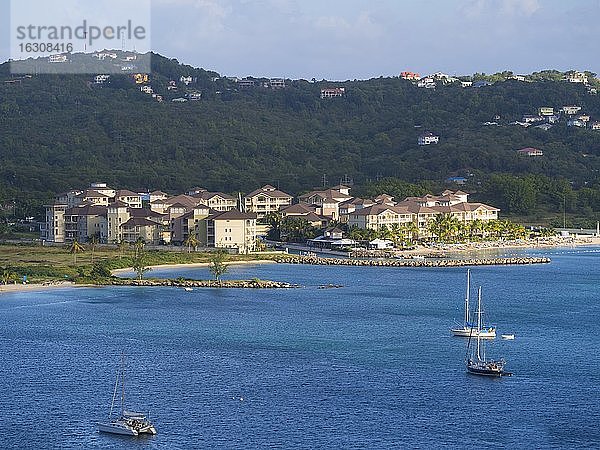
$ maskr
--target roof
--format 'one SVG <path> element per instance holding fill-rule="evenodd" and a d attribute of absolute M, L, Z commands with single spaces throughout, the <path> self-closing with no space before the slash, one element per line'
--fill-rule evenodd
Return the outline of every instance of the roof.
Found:
<path fill-rule="evenodd" d="M 315 191 L 311 191 L 298 197 L 301 199 L 308 199 L 314 196 L 319 196 L 325 199 L 329 198 L 338 199 L 343 199 L 340 201 L 345 201 L 351 199 L 352 197 L 348 195 L 344 194 L 339 191 L 335 189 L 326 189 L 328 190 Z"/>
<path fill-rule="evenodd" d="M 230 195 L 222 193 L 223 192 L 209 192 L 205 191 L 197 194 L 192 197 L 195 198 L 200 198 L 204 200 L 208 200 L 213 198 L 217 196 L 219 196 L 222 198 L 229 200 L 236 200 L 236 198 Z"/>
<path fill-rule="evenodd" d="M 91 189 L 89 189 L 78 195 L 76 196 L 79 197 L 91 197 L 103 198 L 107 198 L 111 197 L 107 195 Z"/>
<path fill-rule="evenodd" d="M 111 208 L 119 207 L 122 208 L 128 208 L 129 206 L 129 205 L 119 200 L 113 202 L 111 202 L 108 207 Z"/>
<path fill-rule="evenodd" d="M 281 212 L 287 214 L 300 214 L 309 213 L 313 212 L 314 214 L 315 209 L 316 208 L 312 207 L 306 203 L 301 202 L 301 203 L 296 204 L 288 206 L 282 209 Z"/>
<path fill-rule="evenodd" d="M 221 212 L 217 213 L 208 217 L 208 219 L 213 220 L 238 220 L 257 219 L 257 213 L 249 213 L 241 212 L 237 209 L 233 209 L 229 211 Z"/>
<path fill-rule="evenodd" d="M 266 185 L 262 187 L 253 191 L 245 196 L 247 198 L 253 197 L 259 195 L 263 195 L 276 198 L 293 198 L 292 196 L 282 191 L 281 191 L 270 185 Z"/>
<path fill-rule="evenodd" d="M 116 197 L 125 196 L 132 196 L 141 197 L 141 195 L 137 193 L 133 192 L 129 190 L 118 190 L 116 193 Z"/>
<path fill-rule="evenodd" d="M 152 217 L 161 219 L 167 215 L 165 215 L 149 209 L 143 208 L 130 208 L 129 211 L 130 216 L 133 217 L 140 218 L 138 217 L 144 218 L 148 218 Z"/>
<path fill-rule="evenodd" d="M 146 218 L 140 217 L 132 217 L 126 222 L 122 224 L 121 225 L 122 228 L 128 228 L 136 226 L 161 226 L 161 224 Z"/>
<path fill-rule="evenodd" d="M 103 206 L 85 203 L 85 204 L 66 209 L 65 211 L 65 215 L 103 215 L 105 216 L 107 212 L 107 207 Z"/>

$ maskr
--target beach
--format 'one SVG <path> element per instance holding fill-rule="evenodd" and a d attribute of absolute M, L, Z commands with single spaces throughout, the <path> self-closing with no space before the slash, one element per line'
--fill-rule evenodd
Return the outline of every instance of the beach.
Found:
<path fill-rule="evenodd" d="M 425 246 L 419 246 L 414 249 L 396 252 L 400 255 L 409 257 L 414 256 L 442 257 L 450 254 L 454 257 L 464 257 L 470 259 L 477 258 L 477 253 L 508 249 L 532 249 L 571 248 L 583 246 L 600 246 L 600 237 L 594 236 L 578 237 L 571 236 L 567 237 L 555 237 L 541 238 L 534 240 L 519 240 L 491 241 L 455 244 L 433 244 Z M 4 285 L 0 284 L 0 293 L 57 289 L 61 288 L 90 286 L 67 281 L 48 281 L 43 283 L 12 284 Z M 180 264 L 170 264 L 149 266 L 153 269 L 208 267 L 211 262 Z M 228 265 L 241 265 L 276 264 L 275 260 L 247 260 L 245 261 L 232 261 L 224 263 Z M 114 269 L 111 273 L 116 276 L 132 271 L 132 268 Z"/>
<path fill-rule="evenodd" d="M 65 281 L 49 281 L 51 282 L 37 283 L 29 283 L 25 284 L 21 283 L 15 284 L 8 284 L 6 285 L 0 284 L 0 294 L 4 293 L 13 292 L 45 290 L 64 288 L 73 287 L 82 287 L 87 285 L 78 285 L 73 282 Z"/>

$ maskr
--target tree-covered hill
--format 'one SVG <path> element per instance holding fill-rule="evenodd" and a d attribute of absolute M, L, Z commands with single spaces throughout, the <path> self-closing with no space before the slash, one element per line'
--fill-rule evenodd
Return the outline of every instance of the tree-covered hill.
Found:
<path fill-rule="evenodd" d="M 467 176 L 472 187 L 493 196 L 494 188 L 484 188 L 505 175 L 565 181 L 570 188 L 599 189 L 600 131 L 567 126 L 565 116 L 549 130 L 509 124 L 527 114 L 537 114 L 538 107 L 577 105 L 594 120 L 600 120 L 600 98 L 580 84 L 557 81 L 522 82 L 508 79 L 483 88 L 461 87 L 459 82 L 424 90 L 399 77 L 341 82 L 286 80 L 286 89 L 262 87 L 269 80 L 256 78 L 256 86 L 244 88 L 234 81 L 154 54 L 148 85 L 165 100 L 161 102 L 140 90 L 132 78 L 124 75 L 112 76 L 107 84 L 95 85 L 91 75 L 36 75 L 29 77 L 11 76 L 8 62 L 0 66 L 0 202 L 16 197 L 46 201 L 59 191 L 86 186 L 91 181 L 105 181 L 115 186 L 136 190 L 159 189 L 173 193 L 195 186 L 228 192 L 247 192 L 268 182 L 294 194 L 321 184 L 324 176 L 333 185 L 347 174 L 359 186 L 383 177 L 395 177 L 412 183 L 428 180 L 441 185 L 448 176 Z M 429 130 L 440 136 L 439 145 L 417 146 L 418 135 Z M 340 98 L 320 99 L 320 89 L 343 85 L 346 95 Z M 515 151 L 526 146 L 543 149 L 544 157 L 519 157 Z M 200 101 L 171 102 L 195 93 L 203 95 Z M 181 76 L 194 78 L 187 86 Z M 598 212 L 597 205 L 587 206 Z"/>

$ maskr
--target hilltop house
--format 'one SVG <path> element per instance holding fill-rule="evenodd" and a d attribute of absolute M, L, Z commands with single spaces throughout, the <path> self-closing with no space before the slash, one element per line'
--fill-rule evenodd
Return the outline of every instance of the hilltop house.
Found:
<path fill-rule="evenodd" d="M 588 84 L 588 79 L 587 75 L 583 72 L 575 71 L 570 71 L 565 75 L 564 80 L 569 82 L 572 83 L 577 83 Z"/>
<path fill-rule="evenodd" d="M 418 80 L 421 78 L 419 74 L 408 71 L 403 71 L 405 72 L 401 72 L 400 77 L 406 80 Z"/>
<path fill-rule="evenodd" d="M 329 98 L 342 97 L 345 95 L 345 88 L 343 87 L 335 87 L 333 88 L 325 88 L 321 89 L 321 99 Z"/>

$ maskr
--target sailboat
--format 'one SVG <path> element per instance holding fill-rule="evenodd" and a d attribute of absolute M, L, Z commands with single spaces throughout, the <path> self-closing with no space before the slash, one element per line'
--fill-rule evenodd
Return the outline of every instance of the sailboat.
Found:
<path fill-rule="evenodd" d="M 109 415 L 107 422 L 101 422 L 97 423 L 99 431 L 109 433 L 124 435 L 137 436 L 140 434 L 150 434 L 154 435 L 157 433 L 155 427 L 149 420 L 145 414 L 131 411 L 125 410 L 125 355 L 122 353 L 120 367 L 117 373 Z M 113 418 L 113 413 L 119 385 L 121 389 L 121 406 L 120 415 Z"/>
<path fill-rule="evenodd" d="M 496 327 L 492 326 L 482 327 L 477 328 L 470 320 L 469 313 L 470 287 L 470 269 L 467 269 L 467 282 L 465 300 L 464 323 L 462 327 L 457 327 L 450 330 L 454 336 L 469 337 L 478 337 L 492 339 L 496 337 Z"/>
<path fill-rule="evenodd" d="M 487 360 L 485 353 L 485 345 L 480 334 L 476 333 L 476 336 L 470 336 L 467 347 L 466 369 L 468 373 L 478 375 L 499 377 L 512 375 L 512 373 L 504 371 L 504 367 L 506 363 L 504 359 L 496 360 Z M 478 288 L 478 307 L 476 312 L 477 318 L 477 325 L 476 332 L 481 329 L 482 320 L 481 299 L 481 287 Z M 476 348 L 470 349 L 472 340 L 471 337 L 476 337 Z M 471 354 L 469 356 L 469 350 L 471 350 Z"/>

